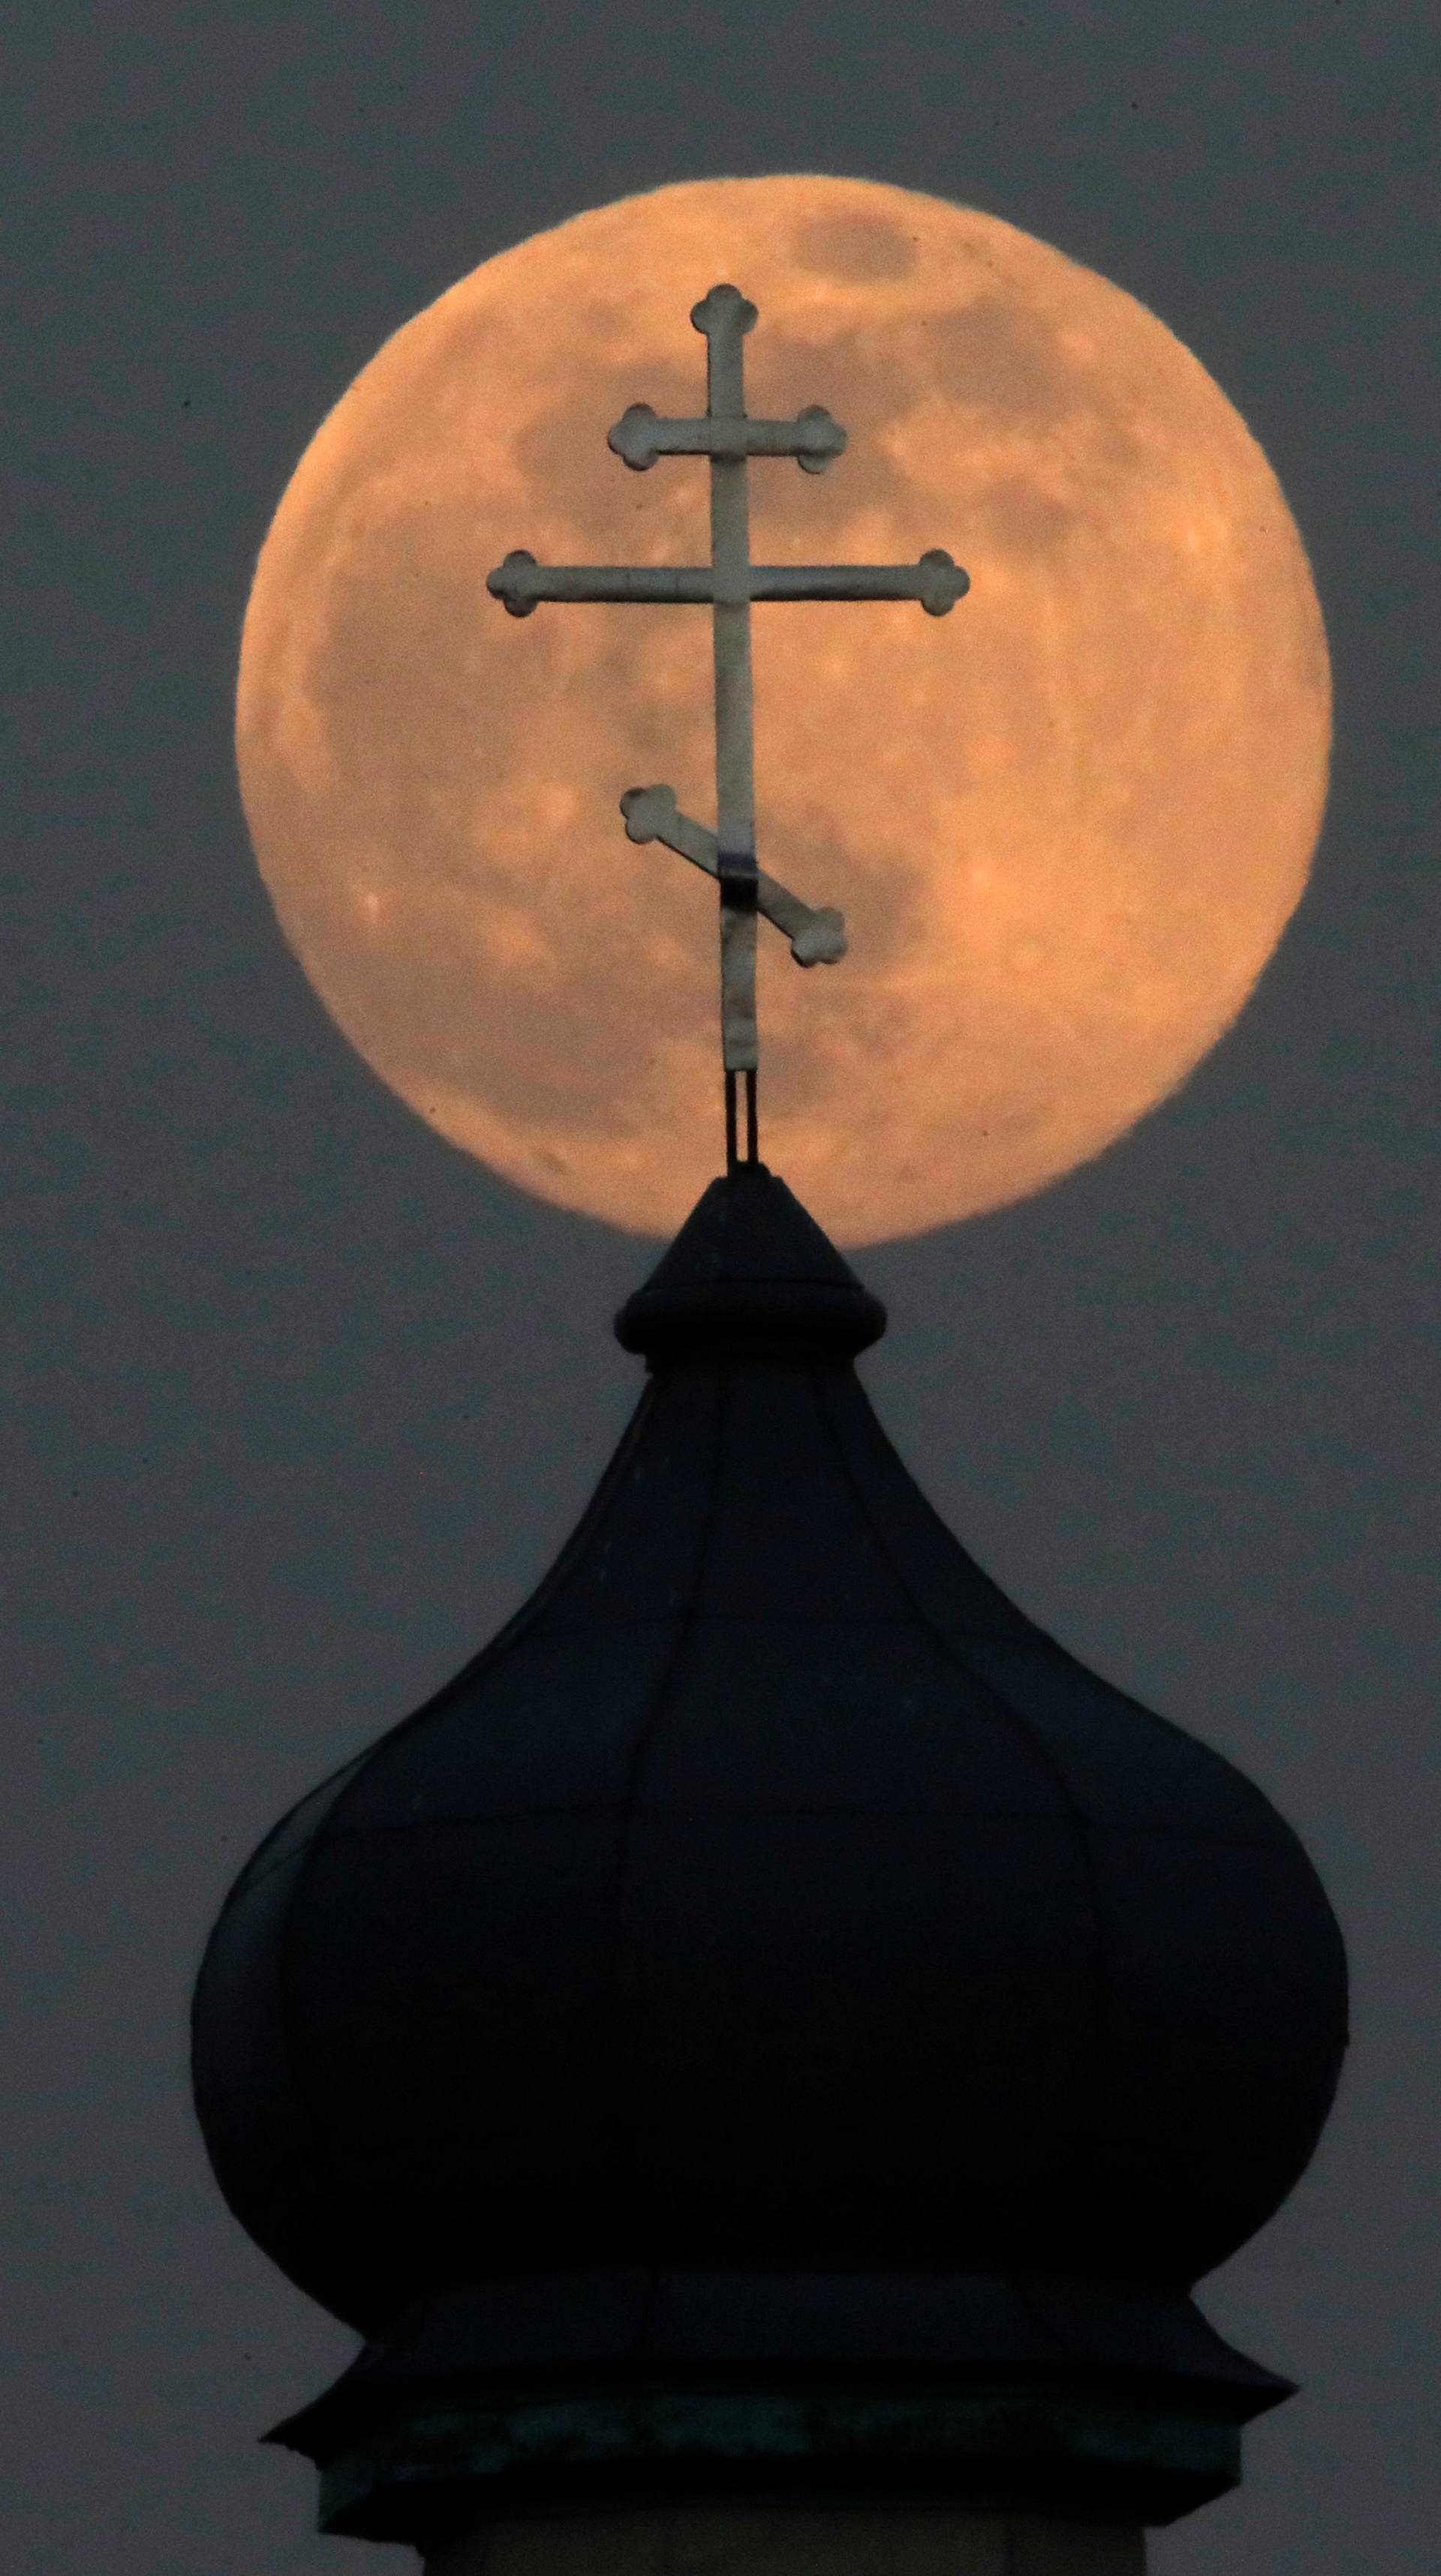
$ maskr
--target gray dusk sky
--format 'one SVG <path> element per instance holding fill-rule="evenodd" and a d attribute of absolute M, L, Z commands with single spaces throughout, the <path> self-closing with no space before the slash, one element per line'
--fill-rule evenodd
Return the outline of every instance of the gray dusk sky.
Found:
<path fill-rule="evenodd" d="M 1312 2173 L 1265 2234 L 1201 2291 L 1215 2322 L 1305 2391 L 1251 2434 L 1246 2488 L 1155 2544 L 1160 2576 L 1402 2576 L 1435 2566 L 1438 2521 L 1437 1726 L 1437 567 L 1441 21 L 1427 0 L 1033 0 L 1025 9 L 833 0 L 404 0 L 9 0 L 0 34 L 3 157 L 4 825 L 4 1689 L 4 2447 L 0 2564 L 25 2576 L 293 2576 L 414 2565 L 408 2554 L 316 2537 L 312 2473 L 255 2438 L 331 2378 L 354 2349 L 241 2236 L 214 2190 L 188 2106 L 185 2015 L 200 1947 L 234 1870 L 283 1807 L 446 1678 L 542 1572 L 589 1491 L 637 1388 L 607 1324 L 650 1248 L 524 1199 L 438 1141 L 350 1054 L 284 948 L 248 853 L 230 751 L 236 644 L 256 548 L 316 422 L 389 332 L 482 258 L 584 207 L 674 178 L 807 167 L 890 180 L 975 204 L 1052 241 L 1149 303 L 1209 367 L 1269 451 L 1311 552 L 1336 666 L 1338 751 L 1315 881 L 1251 1007 L 1182 1093 L 1097 1164 L 1005 1215 L 860 1257 L 893 1322 L 866 1375 L 887 1424 L 952 1525 L 1019 1601 L 1087 1662 L 1237 1758 L 1303 1833 L 1343 1921 L 1354 1965 L 1357 2044 Z"/>

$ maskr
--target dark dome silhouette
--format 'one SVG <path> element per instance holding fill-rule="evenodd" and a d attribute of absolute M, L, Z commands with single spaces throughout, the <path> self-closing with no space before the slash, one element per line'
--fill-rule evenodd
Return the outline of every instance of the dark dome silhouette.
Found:
<path fill-rule="evenodd" d="M 205 2139 L 230 2207 L 275 2261 L 328 2309 L 374 2335 L 415 2302 L 476 2282 L 593 2272 L 1036 2274 L 1181 2288 L 1218 2263 L 1271 2215 L 1308 2161 L 1335 2088 L 1344 2042 L 1344 1954 L 1326 1897 L 1297 1839 L 1261 1793 L 1220 1756 L 1088 1673 L 1011 1606 L 938 1521 L 881 1431 L 850 1363 L 885 1317 L 778 1179 L 744 1167 L 712 1186 L 617 1330 L 652 1366 L 638 1411 L 580 1527 L 529 1604 L 451 1685 L 297 1808 L 250 1861 L 212 1935 L 195 2000 L 195 2081 Z"/>

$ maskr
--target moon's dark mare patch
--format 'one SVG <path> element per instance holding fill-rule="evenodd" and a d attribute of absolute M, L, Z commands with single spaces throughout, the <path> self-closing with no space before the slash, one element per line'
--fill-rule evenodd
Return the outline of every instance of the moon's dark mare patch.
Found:
<path fill-rule="evenodd" d="M 916 265 L 916 248 L 897 225 L 884 220 L 857 215 L 839 215 L 811 220 L 797 227 L 791 244 L 797 264 L 814 272 L 850 281 L 893 279 L 909 274 Z"/>
<path fill-rule="evenodd" d="M 919 325 L 924 369 L 939 390 L 957 401 L 988 408 L 1005 425 L 1020 421 L 1037 428 L 1056 426 L 1087 399 L 1090 389 L 1051 320 L 1016 303 L 989 296 L 923 318 Z"/>

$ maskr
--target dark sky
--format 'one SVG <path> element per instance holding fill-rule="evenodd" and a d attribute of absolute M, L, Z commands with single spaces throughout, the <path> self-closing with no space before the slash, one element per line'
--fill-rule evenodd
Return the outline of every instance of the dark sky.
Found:
<path fill-rule="evenodd" d="M 1100 1163 L 1017 1211 L 861 1257 L 894 1319 L 868 1381 L 920 1479 L 989 1569 L 1074 1651 L 1244 1764 L 1303 1833 L 1346 1927 L 1358 2040 L 1322 2153 L 1283 2215 L 1202 2292 L 1213 2318 L 1305 2393 L 1251 2436 L 1246 2489 L 1155 2544 L 1161 2576 L 1395 2576 L 1433 2563 L 1438 2512 L 1436 1519 L 1436 695 L 1438 23 L 1432 1 L 978 6 L 760 0 L 126 4 L 9 0 L 0 43 L 4 133 L 4 994 L 6 1790 L 3 1801 L 6 2340 L 0 2563 L 31 2576 L 274 2576 L 414 2562 L 314 2536 L 312 2473 L 254 2438 L 336 2372 L 353 2348 L 251 2249 L 219 2203 L 191 2120 L 184 2058 L 189 1985 L 233 1870 L 284 1806 L 447 1677 L 543 1570 L 594 1480 L 637 1385 L 607 1326 L 650 1248 L 522 1199 L 435 1139 L 350 1055 L 283 948 L 250 860 L 231 769 L 236 644 L 254 555 L 299 450 L 381 338 L 476 262 L 537 228 L 629 190 L 695 175 L 815 166 L 965 199 L 1042 235 L 1150 303 L 1214 373 L 1269 451 L 1311 552 L 1335 658 L 1338 736 L 1332 803 L 1313 886 L 1250 1010 L 1180 1095 Z"/>

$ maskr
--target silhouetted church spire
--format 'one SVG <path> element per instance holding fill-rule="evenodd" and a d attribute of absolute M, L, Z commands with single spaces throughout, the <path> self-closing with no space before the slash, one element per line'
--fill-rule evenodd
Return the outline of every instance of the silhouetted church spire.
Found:
<path fill-rule="evenodd" d="M 325 2530 L 416 2544 L 446 2576 L 672 2576 L 1136 2576 L 1145 2524 L 1172 2520 L 1236 2482 L 1241 2426 L 1289 2390 L 1214 2334 L 1188 2293 L 1272 2214 L 1306 2165 L 1333 2095 L 1345 2041 L 1345 1959 L 1326 1898 L 1294 1834 L 1230 1763 L 1086 1671 L 1005 1599 L 924 1501 L 873 1415 L 853 1362 L 885 1329 L 885 1312 L 757 1152 L 754 951 L 758 910 L 781 926 L 802 964 L 839 956 L 844 927 L 758 871 L 751 766 L 749 608 L 756 599 L 912 598 L 944 615 L 967 580 L 941 552 L 910 566 L 753 567 L 748 556 L 746 460 L 785 454 L 818 471 L 845 443 L 825 412 L 758 422 L 744 412 L 741 347 L 755 310 L 723 285 L 693 310 L 710 356 L 705 418 L 664 421 L 637 404 L 610 434 L 627 465 L 703 453 L 711 466 L 710 566 L 546 568 L 513 553 L 489 584 L 517 616 L 546 600 L 706 600 L 714 617 L 717 831 L 654 786 L 623 800 L 632 839 L 659 838 L 719 879 L 728 1164 L 617 1323 L 650 1372 L 634 1418 L 578 1529 L 529 1603 L 445 1689 L 299 1805 L 244 1870 L 210 1939 L 194 2001 L 195 2099 L 217 2178 L 236 2216 L 295 2282 L 366 2338 L 353 2367 L 273 2435 L 318 2463 Z"/>
<path fill-rule="evenodd" d="M 653 2508 L 911 2509 L 1040 2518 L 1035 2569 L 1138 2567 L 1126 2534 L 1188 2510 L 1235 2482 L 1240 2425 L 1288 2391 L 1209 2329 L 1188 2290 L 1268 2218 L 1305 2166 L 1330 2103 L 1344 2046 L 1344 1956 L 1327 1900 L 1293 1832 L 1230 1763 L 1087 1672 L 1003 1597 L 926 1504 L 878 1424 L 852 1367 L 885 1314 L 778 1178 L 746 1166 L 713 1184 L 617 1327 L 650 1370 L 636 1414 L 579 1528 L 530 1602 L 449 1686 L 294 1811 L 242 1874 L 214 1932 L 195 1998 L 196 2101 L 218 2178 L 237 2217 L 297 2283 L 368 2338 L 355 2367 L 275 2435 L 320 2463 L 324 2527 L 441 2550 L 500 2518 Z M 1086 2558 L 1063 2534 L 1106 2527 L 1116 2551 Z"/>

